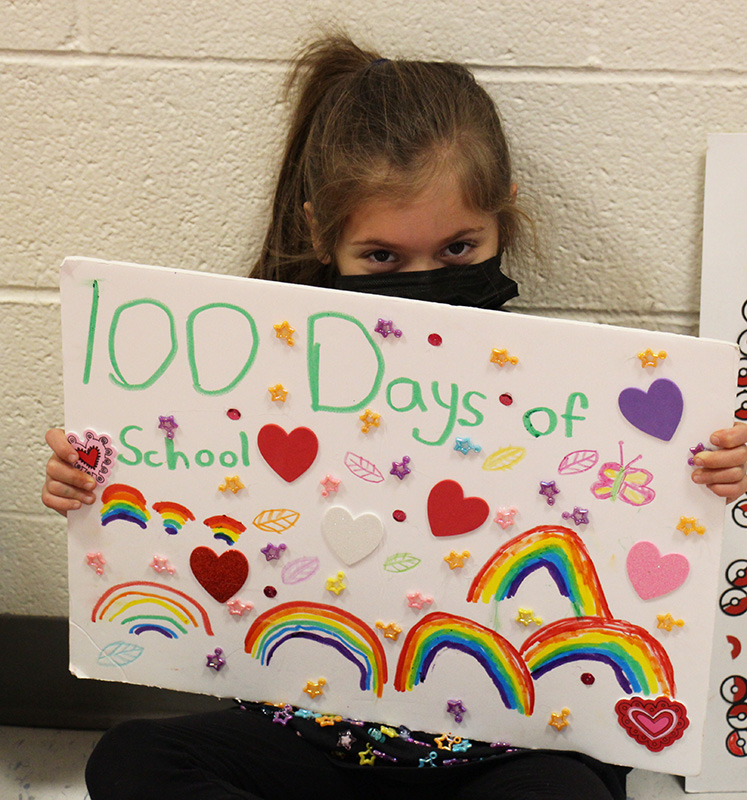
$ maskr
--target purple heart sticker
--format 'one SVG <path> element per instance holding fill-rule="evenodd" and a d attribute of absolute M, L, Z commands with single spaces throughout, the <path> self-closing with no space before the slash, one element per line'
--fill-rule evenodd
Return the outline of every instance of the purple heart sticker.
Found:
<path fill-rule="evenodd" d="M 679 387 L 669 379 L 658 379 L 652 383 L 647 392 L 632 387 L 623 390 L 620 394 L 618 400 L 620 411 L 628 422 L 641 431 L 664 441 L 670 441 L 680 422 L 683 410 L 683 398 Z"/>

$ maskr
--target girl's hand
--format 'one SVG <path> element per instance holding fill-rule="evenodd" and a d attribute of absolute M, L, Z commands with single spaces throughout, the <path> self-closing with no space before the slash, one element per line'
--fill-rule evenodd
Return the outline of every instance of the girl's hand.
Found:
<path fill-rule="evenodd" d="M 42 492 L 42 501 L 45 505 L 65 516 L 68 511 L 80 508 L 82 503 L 93 504 L 95 497 L 93 493 L 96 483 L 94 479 L 72 466 L 78 459 L 77 452 L 67 440 L 65 431 L 60 429 L 49 429 L 45 437 L 46 441 L 54 453 L 47 463 L 46 478 Z"/>
<path fill-rule="evenodd" d="M 692 472 L 693 482 L 704 484 L 717 495 L 725 498 L 727 502 L 731 502 L 747 491 L 747 478 L 745 474 L 745 465 L 747 461 L 747 424 L 736 422 L 733 428 L 716 431 L 710 438 L 710 442 L 720 449 L 713 451 L 702 451 L 693 458 L 697 469 Z"/>

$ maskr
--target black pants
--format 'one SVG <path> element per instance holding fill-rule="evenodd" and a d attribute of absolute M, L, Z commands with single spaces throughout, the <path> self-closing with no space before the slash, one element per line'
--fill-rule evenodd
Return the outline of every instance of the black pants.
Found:
<path fill-rule="evenodd" d="M 91 800 L 223 800 L 238 798 L 321 800 L 325 798 L 434 800 L 480 800 L 625 800 L 624 771 L 579 755 L 538 751 L 522 751 L 499 756 L 489 761 L 434 769 L 387 766 L 360 766 L 340 764 L 291 731 L 258 715 L 231 709 L 212 713 L 165 720 L 139 720 L 121 724 L 104 734 L 88 762 L 86 778 Z"/>

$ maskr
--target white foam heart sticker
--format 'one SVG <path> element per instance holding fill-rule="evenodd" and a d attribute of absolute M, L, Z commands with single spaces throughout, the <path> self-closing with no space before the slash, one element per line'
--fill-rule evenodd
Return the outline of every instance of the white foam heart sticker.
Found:
<path fill-rule="evenodd" d="M 348 510 L 341 506 L 334 506 L 327 511 L 322 520 L 322 534 L 329 547 L 341 561 L 348 565 L 352 565 L 366 557 L 376 549 L 382 541 L 384 533 L 383 523 L 379 517 L 371 513 L 366 513 L 354 518 Z"/>

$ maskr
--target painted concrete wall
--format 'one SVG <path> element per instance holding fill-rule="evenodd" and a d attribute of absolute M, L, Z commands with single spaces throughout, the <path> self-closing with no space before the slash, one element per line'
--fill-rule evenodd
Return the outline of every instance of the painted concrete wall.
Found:
<path fill-rule="evenodd" d="M 43 431 L 62 420 L 57 267 L 64 256 L 75 254 L 243 275 L 261 237 L 285 113 L 279 89 L 289 56 L 321 24 L 335 21 L 385 54 L 460 60 L 470 64 L 499 104 L 512 141 L 521 195 L 532 199 L 545 248 L 545 260 L 509 265 L 522 285 L 522 299 L 514 306 L 526 312 L 684 332 L 697 332 L 703 181 L 707 132 L 747 131 L 747 15 L 740 0 L 445 0 L 411 2 L 346 0 L 196 0 L 0 0 L 0 335 L 3 468 L 0 489 L 0 613 L 64 615 L 67 606 L 64 523 L 38 500 L 47 453 Z"/>

